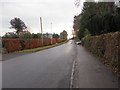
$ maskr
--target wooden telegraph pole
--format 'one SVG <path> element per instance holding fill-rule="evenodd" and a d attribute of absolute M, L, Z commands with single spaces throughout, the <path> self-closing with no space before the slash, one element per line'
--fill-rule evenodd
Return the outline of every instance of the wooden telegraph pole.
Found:
<path fill-rule="evenodd" d="M 52 21 L 51 24 L 51 45 L 52 43 L 52 37 L 53 39 L 52 34 Z"/>
<path fill-rule="evenodd" d="M 42 24 L 42 17 L 40 17 L 40 22 L 41 32 L 42 38 L 41 36 L 42 40 L 42 47 L 43 45 L 43 35 Z"/>

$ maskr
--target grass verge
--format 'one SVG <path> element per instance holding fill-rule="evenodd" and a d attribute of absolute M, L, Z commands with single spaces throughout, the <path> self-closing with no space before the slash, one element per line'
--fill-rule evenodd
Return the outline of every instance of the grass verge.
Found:
<path fill-rule="evenodd" d="M 52 48 L 56 46 L 62 45 L 63 44 L 67 42 L 66 40 L 65 42 L 63 42 L 51 45 L 47 46 L 40 47 L 36 48 L 23 50 L 17 52 L 35 52 L 47 49 Z"/>

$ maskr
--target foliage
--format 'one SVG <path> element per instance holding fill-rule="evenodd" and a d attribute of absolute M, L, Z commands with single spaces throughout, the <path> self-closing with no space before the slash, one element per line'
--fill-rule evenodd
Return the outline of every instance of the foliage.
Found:
<path fill-rule="evenodd" d="M 5 48 L 6 49 L 8 53 L 22 50 L 31 49 L 39 47 L 43 46 L 42 45 L 42 40 L 40 39 L 30 39 L 28 43 L 26 40 L 26 39 L 21 40 L 19 39 L 2 39 L 3 48 Z M 57 38 L 53 38 L 52 41 L 53 42 L 52 45 L 53 44 L 64 42 L 62 40 Z M 43 42 L 44 40 L 43 44 L 44 42 L 44 46 L 47 46 L 51 44 L 51 40 L 52 39 L 44 39 Z"/>
<path fill-rule="evenodd" d="M 15 18 L 10 21 L 11 27 L 9 28 L 12 28 L 16 29 L 16 33 L 19 34 L 17 33 L 24 31 L 22 30 L 27 29 L 27 26 L 25 24 L 21 19 L 16 17 L 17 18 Z"/>
<path fill-rule="evenodd" d="M 78 31 L 77 32 L 77 37 L 81 40 L 84 36 L 84 30 L 82 29 Z"/>
<path fill-rule="evenodd" d="M 59 38 L 60 36 L 59 35 L 54 33 L 53 36 L 53 38 Z"/>
<path fill-rule="evenodd" d="M 35 38 L 33 39 L 38 38 L 39 38 L 39 35 L 37 34 L 32 33 L 32 38 Z"/>
<path fill-rule="evenodd" d="M 2 39 L 2 44 L 3 48 L 5 48 L 9 54 L 10 51 L 11 52 L 17 51 L 21 50 L 21 45 L 19 39 Z"/>
<path fill-rule="evenodd" d="M 25 47 L 25 42 L 26 40 L 29 44 L 31 37 L 32 39 L 32 37 L 31 33 L 27 31 L 22 31 L 24 32 L 19 33 L 19 38 L 22 49 L 21 47 L 22 51 Z"/>
<path fill-rule="evenodd" d="M 114 71 L 118 73 L 118 66 L 120 65 L 119 58 L 120 42 L 120 32 L 116 32 L 112 33 L 102 34 L 98 36 L 87 36 L 82 39 L 84 43 L 84 46 L 90 51 L 96 55 L 103 59 L 103 62 L 111 67 Z M 119 74 L 120 76 L 120 71 Z"/>
<path fill-rule="evenodd" d="M 9 32 L 7 33 L 3 36 L 1 37 L 4 38 L 18 38 L 18 35 L 15 33 L 13 32 Z"/>
<path fill-rule="evenodd" d="M 51 35 L 53 34 L 45 33 L 44 32 L 43 37 L 44 39 L 49 38 L 51 38 Z"/>
<path fill-rule="evenodd" d="M 21 32 L 19 36 L 19 39 L 22 39 L 20 40 L 24 39 L 28 40 L 32 38 L 32 36 L 30 32 L 28 31 L 23 31 L 25 32 Z"/>
<path fill-rule="evenodd" d="M 20 51 L 18 52 L 35 52 L 40 51 L 46 49 L 52 48 L 53 47 L 58 46 L 67 42 L 60 42 L 59 44 L 55 44 L 46 46 L 36 48 L 30 49 L 28 49 Z"/>
<path fill-rule="evenodd" d="M 79 30 L 77 34 L 79 38 L 81 38 L 85 36 L 84 33 L 85 32 L 87 32 L 84 30 L 88 30 L 91 35 L 100 35 L 100 34 L 113 32 L 120 31 L 120 9 L 115 6 L 114 2 L 97 2 L 99 3 L 93 2 L 85 2 L 83 8 L 82 13 L 80 14 L 76 17 L 74 17 L 74 22 L 75 24 L 75 21 L 77 24 L 74 25 L 77 25 L 78 23 L 79 26 Z M 77 23 L 76 21 L 77 21 L 78 21 Z M 76 26 L 77 28 L 78 26 Z M 75 28 L 74 29 L 75 31 Z"/>
<path fill-rule="evenodd" d="M 84 38 L 86 36 L 90 36 L 91 35 L 88 29 L 87 28 L 84 32 Z"/>
<path fill-rule="evenodd" d="M 66 40 L 68 35 L 67 32 L 68 31 L 62 30 L 64 31 L 60 33 L 60 37 L 61 39 L 65 39 Z"/>

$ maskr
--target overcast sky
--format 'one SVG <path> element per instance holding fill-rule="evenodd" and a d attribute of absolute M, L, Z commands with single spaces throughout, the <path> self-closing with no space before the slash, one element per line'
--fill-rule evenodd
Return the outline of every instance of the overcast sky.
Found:
<path fill-rule="evenodd" d="M 66 30 L 68 32 L 69 36 L 71 36 L 71 32 L 73 28 L 72 29 L 73 23 L 73 19 L 74 15 L 79 15 L 82 9 L 82 2 L 85 0 L 81 0 L 80 6 L 77 8 L 74 3 L 75 3 L 75 0 L 0 0 L 0 19 L 2 19 L 2 22 L 0 22 L 1 23 L 2 23 L 1 30 L 2 30 L 1 34 L 3 35 L 4 34 L 7 32 L 12 32 L 16 30 L 12 29 L 9 29 L 10 25 L 9 21 L 15 17 L 19 17 L 21 20 L 25 21 L 24 22 L 27 26 L 30 32 L 35 33 L 39 33 L 40 31 L 40 22 L 39 18 L 42 17 L 43 21 L 43 29 L 44 33 L 49 32 L 47 33 L 51 33 L 51 21 L 52 23 L 52 32 L 58 33 L 58 34 L 64 30 Z"/>

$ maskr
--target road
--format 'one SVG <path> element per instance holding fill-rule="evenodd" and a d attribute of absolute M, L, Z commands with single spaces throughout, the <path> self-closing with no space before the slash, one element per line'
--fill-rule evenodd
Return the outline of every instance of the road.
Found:
<path fill-rule="evenodd" d="M 25 55 L 20 56 L 18 57 L 12 58 L 8 60 L 3 61 L 3 88 L 54 88 L 61 88 L 59 87 L 65 88 L 69 88 L 70 84 L 70 80 L 71 72 L 72 65 L 75 54 L 75 46 L 69 42 L 67 43 L 62 45 L 49 49 L 38 52 L 33 53 Z"/>
<path fill-rule="evenodd" d="M 93 56 L 89 56 L 91 55 L 81 46 L 76 46 L 73 41 L 69 41 L 68 43 L 49 49 L 48 49 L 41 51 L 20 56 L 18 57 L 11 58 L 3 61 L 2 66 L 3 73 L 2 75 L 3 81 L 2 79 L 2 84 L 3 88 L 69 88 L 71 85 L 71 81 L 74 85 L 73 86 L 81 88 L 90 87 L 94 88 L 99 87 L 101 88 L 105 86 L 108 88 L 116 88 L 117 86 L 117 80 L 115 76 L 101 63 L 95 57 L 93 60 Z M 75 74 L 73 78 L 76 78 L 72 81 L 71 78 L 72 71 L 77 72 L 79 73 Z M 75 69 L 73 69 L 73 64 L 74 60 L 77 64 Z M 103 67 L 101 71 L 100 67 Z M 101 82 L 105 81 L 104 82 L 104 83 Z M 104 76 L 100 76 L 101 75 L 102 75 Z M 91 66 L 92 64 L 92 68 Z M 114 78 L 114 82 L 113 80 Z"/>

